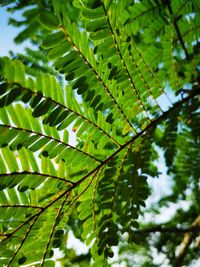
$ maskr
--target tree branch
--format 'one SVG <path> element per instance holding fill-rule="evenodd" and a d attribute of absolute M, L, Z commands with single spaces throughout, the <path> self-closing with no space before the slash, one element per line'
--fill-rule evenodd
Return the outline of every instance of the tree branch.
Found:
<path fill-rule="evenodd" d="M 182 243 L 180 244 L 178 254 L 176 258 L 173 266 L 176 267 L 182 266 L 182 263 L 184 259 L 188 249 L 192 241 L 195 237 L 197 232 L 190 232 L 188 230 L 184 236 Z M 200 214 L 193 222 L 191 227 L 199 228 L 200 230 Z"/>
<path fill-rule="evenodd" d="M 156 126 L 160 123 L 172 112 L 178 108 L 179 108 L 186 102 L 187 102 L 196 96 L 200 94 L 199 87 L 194 88 L 196 89 L 191 90 L 190 94 L 188 96 L 177 102 L 168 110 L 154 120 L 149 124 L 142 130 L 134 136 L 127 142 L 124 144 L 111 155 L 107 158 L 100 164 L 90 172 L 88 173 L 84 176 L 78 181 L 74 184 L 76 185 L 80 184 L 92 174 L 94 173 L 100 168 L 109 162 L 115 156 L 121 151 L 125 148 L 130 144 L 132 144 L 135 140 L 141 136 L 146 132 Z"/>
<path fill-rule="evenodd" d="M 195 225 L 193 226 L 180 228 L 175 226 L 169 227 L 167 227 L 163 225 L 157 225 L 155 226 L 154 226 L 142 229 L 137 229 L 139 230 L 134 231 L 134 233 L 141 234 L 148 234 L 157 232 L 164 233 L 196 233 L 200 232 L 200 225 Z"/>
<path fill-rule="evenodd" d="M 175 19 L 173 21 L 174 27 L 176 31 L 178 38 L 183 49 L 185 53 L 187 59 L 189 59 L 189 56 L 186 48 L 182 37 L 177 23 Z M 173 12 L 171 7 L 170 2 L 169 0 L 166 1 L 168 9 L 170 13 L 170 15 L 173 15 Z"/>

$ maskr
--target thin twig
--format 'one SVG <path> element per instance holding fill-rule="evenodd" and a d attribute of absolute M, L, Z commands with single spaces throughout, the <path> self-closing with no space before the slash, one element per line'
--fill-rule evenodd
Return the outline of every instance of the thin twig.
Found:
<path fill-rule="evenodd" d="M 31 134 L 35 134 L 41 137 L 43 137 L 49 139 L 51 141 L 55 141 L 61 144 L 66 147 L 68 147 L 72 149 L 77 151 L 78 152 L 82 153 L 86 156 L 91 158 L 92 159 L 96 161 L 100 162 L 102 161 L 98 159 L 82 150 L 79 149 L 73 146 L 58 139 L 51 136 L 46 135 L 42 133 L 27 129 L 19 127 L 12 126 L 10 125 L 0 124 L 0 127 L 5 127 L 21 131 L 30 133 Z"/>
<path fill-rule="evenodd" d="M 63 181 L 69 183 L 73 184 L 75 183 L 71 181 L 64 178 L 63 178 L 56 176 L 48 174 L 46 174 L 38 172 L 22 171 L 24 172 L 18 172 L 6 173 L 0 174 L 0 177 L 12 176 L 13 174 L 13 176 L 24 175 L 31 175 L 36 176 L 34 175 L 42 176 L 48 178 L 50 178 Z"/>
<path fill-rule="evenodd" d="M 178 38 L 183 49 L 185 53 L 187 61 L 189 59 L 189 55 L 186 48 L 182 37 L 177 23 L 175 19 L 173 21 L 174 27 L 176 31 Z M 170 2 L 169 0 L 166 1 L 167 5 L 167 6 L 171 16 L 173 16 L 173 12 L 171 7 Z"/>

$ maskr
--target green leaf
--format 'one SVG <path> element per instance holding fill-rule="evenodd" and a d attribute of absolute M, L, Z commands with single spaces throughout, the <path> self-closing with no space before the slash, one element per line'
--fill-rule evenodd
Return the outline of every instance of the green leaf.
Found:
<path fill-rule="evenodd" d="M 43 266 L 46 267 L 54 267 L 55 266 L 55 262 L 51 260 L 47 260 L 45 261 Z"/>
<path fill-rule="evenodd" d="M 48 138 L 42 137 L 44 138 L 42 138 L 30 146 L 29 148 L 32 152 L 36 152 L 37 151 L 45 145 L 50 141 Z"/>
<path fill-rule="evenodd" d="M 59 31 L 60 32 L 56 32 L 48 35 L 43 39 L 42 46 L 43 48 L 48 49 L 56 46 L 63 42 L 65 40 L 65 36 L 64 33 L 63 33 Z"/>
<path fill-rule="evenodd" d="M 59 23 L 58 19 L 57 18 L 53 13 L 46 11 L 45 12 L 41 12 L 40 17 L 39 15 L 39 20 L 42 26 L 48 30 L 54 30 L 58 29 Z"/>
<path fill-rule="evenodd" d="M 9 84 L 5 83 L 1 83 L 3 84 L 0 84 L 0 95 L 2 95 L 10 88 Z"/>
<path fill-rule="evenodd" d="M 103 9 L 102 8 L 90 9 L 83 8 L 82 11 L 82 13 L 81 13 L 84 18 L 89 19 L 99 19 L 103 17 L 104 17 Z"/>
<path fill-rule="evenodd" d="M 72 87 L 72 89 L 76 89 L 84 86 L 84 84 L 87 79 L 85 76 L 81 76 L 83 77 L 78 78 L 75 82 Z"/>
<path fill-rule="evenodd" d="M 3 96 L 0 100 L 0 107 L 8 106 L 9 105 L 13 102 L 21 95 L 22 91 L 22 89 L 18 87 L 18 88 L 16 87 L 10 91 L 7 95 Z"/>
<path fill-rule="evenodd" d="M 76 115 L 74 114 L 72 114 L 66 118 L 58 127 L 58 130 L 62 130 L 66 128 L 76 119 Z"/>
<path fill-rule="evenodd" d="M 44 114 L 48 112 L 48 111 L 51 107 L 51 102 L 47 99 L 43 101 L 36 106 L 32 114 L 34 118 L 35 117 L 39 117 Z"/>
<path fill-rule="evenodd" d="M 18 171 L 19 167 L 18 166 L 17 161 L 15 157 L 13 151 L 12 153 L 8 147 L 4 147 L 6 148 L 2 148 L 1 151 L 5 161 L 6 161 L 7 164 L 10 172 Z"/>
<path fill-rule="evenodd" d="M 18 264 L 21 265 L 25 263 L 27 259 L 24 255 L 23 257 L 22 257 L 18 260 Z"/>
<path fill-rule="evenodd" d="M 103 40 L 110 37 L 110 31 L 106 29 L 104 30 L 99 30 L 90 34 L 90 37 L 91 39 L 96 41 L 97 40 Z"/>
<path fill-rule="evenodd" d="M 68 52 L 71 47 L 71 44 L 68 42 L 66 41 L 62 43 L 57 46 L 53 47 L 48 53 L 48 57 L 50 60 L 54 60 L 61 57 L 62 56 L 66 53 Z"/>

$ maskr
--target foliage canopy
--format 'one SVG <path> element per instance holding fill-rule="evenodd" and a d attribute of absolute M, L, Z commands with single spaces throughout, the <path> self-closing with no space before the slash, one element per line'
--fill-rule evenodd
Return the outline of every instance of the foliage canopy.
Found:
<path fill-rule="evenodd" d="M 0 57 L 0 184 L 1 218 L 0 223 L 1 257 L 0 266 L 22 266 L 26 264 L 37 266 L 55 266 L 53 255 L 56 247 L 63 252 L 62 266 L 112 266 L 113 246 L 118 246 L 119 260 L 126 262 L 126 266 L 157 266 L 152 257 L 151 247 L 166 255 L 169 264 L 175 266 L 188 265 L 200 256 L 198 236 L 200 224 L 199 209 L 199 160 L 200 156 L 199 121 L 200 2 L 196 0 L 144 0 L 140 1 L 126 0 L 76 0 L 72 1 L 56 0 L 23 1 L 1 0 L 1 6 L 8 6 L 9 11 L 23 10 L 23 21 L 18 21 L 12 16 L 10 24 L 24 28 L 14 40 L 19 44 L 28 38 L 37 49 L 27 49 L 25 54 L 12 52 L 10 57 Z M 170 192 L 163 197 L 152 208 L 145 207 L 152 190 L 146 178 L 160 176 L 156 161 L 160 160 L 161 151 L 163 151 L 171 186 Z M 146 214 L 150 213 L 151 217 L 172 203 L 188 200 L 188 209 L 177 209 L 173 217 L 163 225 L 144 220 Z M 72 249 L 65 248 L 69 230 L 73 231 L 74 236 L 90 246 L 90 251 L 84 255 L 76 255 Z M 187 239 L 186 245 L 177 251 L 178 245 L 182 244 L 183 239 Z M 75 145 L 71 138 L 72 134 L 76 141 Z"/>

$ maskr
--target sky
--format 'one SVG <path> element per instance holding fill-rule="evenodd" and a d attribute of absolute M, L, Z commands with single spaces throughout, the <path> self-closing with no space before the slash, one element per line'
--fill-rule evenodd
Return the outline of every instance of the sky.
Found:
<path fill-rule="evenodd" d="M 10 15 L 7 11 L 6 13 L 6 8 L 2 7 L 0 7 L 0 31 L 1 35 L 0 48 L 0 56 L 7 56 L 9 55 L 9 51 L 21 52 L 24 48 L 28 46 L 30 47 L 30 43 L 27 41 L 22 44 L 18 45 L 15 44 L 13 40 L 15 36 L 19 33 L 21 29 L 19 28 L 12 27 L 11 25 L 8 25 L 9 17 Z M 19 11 L 17 12 L 16 13 L 15 18 L 21 18 L 21 12 Z"/>

